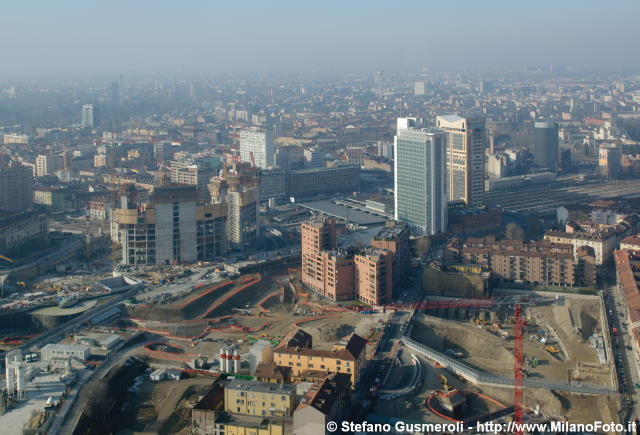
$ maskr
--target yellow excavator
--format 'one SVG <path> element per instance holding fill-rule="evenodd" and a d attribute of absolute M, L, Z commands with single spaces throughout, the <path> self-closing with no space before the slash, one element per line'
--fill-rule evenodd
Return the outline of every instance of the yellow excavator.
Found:
<path fill-rule="evenodd" d="M 548 352 L 552 354 L 556 354 L 560 352 L 559 351 L 555 346 L 548 345 L 550 346 L 545 346 L 545 348 Z"/>
<path fill-rule="evenodd" d="M 442 382 L 445 394 L 447 394 L 449 391 L 448 381 L 446 377 L 442 374 L 440 376 L 441 382 Z"/>

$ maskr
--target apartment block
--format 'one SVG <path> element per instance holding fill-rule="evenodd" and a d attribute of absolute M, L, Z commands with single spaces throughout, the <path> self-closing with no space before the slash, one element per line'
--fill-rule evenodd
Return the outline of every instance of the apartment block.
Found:
<path fill-rule="evenodd" d="M 361 254 L 355 256 L 354 260 L 355 270 L 355 286 L 357 290 L 357 298 L 362 302 L 372 306 L 376 306 L 392 300 L 393 280 L 393 252 L 384 250 L 378 250 L 370 248 Z"/>
<path fill-rule="evenodd" d="M 300 328 L 286 337 L 274 350 L 274 361 L 277 366 L 291 367 L 293 376 L 298 376 L 307 372 L 336 373 L 345 373 L 349 375 L 352 388 L 356 383 L 360 374 L 366 363 L 366 340 L 356 334 L 352 334 L 350 337 L 329 349 L 312 349 L 310 340 L 297 337 L 297 335 L 309 335 Z M 309 347 L 300 347 L 300 343 L 305 341 L 309 343 Z"/>
<path fill-rule="evenodd" d="M 600 266 L 607 262 L 611 256 L 618 243 L 618 238 L 615 229 L 611 228 L 608 228 L 591 232 L 579 231 L 566 232 L 549 230 L 544 234 L 544 239 L 553 243 L 568 244 L 572 246 L 574 255 L 577 259 L 577 250 L 582 246 L 587 246 L 593 248 L 596 260 L 596 264 Z"/>
<path fill-rule="evenodd" d="M 208 186 L 209 180 L 213 177 L 218 175 L 216 170 L 200 166 L 196 164 L 192 165 L 186 164 L 179 164 L 183 162 L 179 162 L 171 161 L 171 182 L 174 183 L 195 185 L 198 195 L 198 199 L 201 201 L 208 201 L 210 197 Z"/>
<path fill-rule="evenodd" d="M 235 379 L 228 382 L 224 381 L 214 385 L 199 402 L 194 405 L 191 412 L 192 427 L 191 432 L 198 435 L 283 435 L 291 432 L 292 420 L 291 416 L 296 405 L 295 394 L 295 387 L 291 385 L 279 385 Z"/>
<path fill-rule="evenodd" d="M 390 223 L 371 239 L 371 247 L 362 250 L 358 253 L 336 248 L 336 229 L 334 220 L 317 217 L 302 224 L 302 281 L 308 288 L 329 299 L 339 301 L 357 299 L 370 305 L 378 305 L 392 301 L 394 281 L 394 275 L 402 276 L 408 265 L 408 226 L 398 223 Z"/>
<path fill-rule="evenodd" d="M 371 239 L 371 247 L 383 250 L 387 250 L 393 252 L 393 282 L 394 286 L 402 282 L 406 271 L 408 269 L 410 260 L 409 237 L 409 230 L 407 226 L 397 222 L 389 221 L 381 231 Z"/>
<path fill-rule="evenodd" d="M 36 176 L 41 177 L 49 175 L 53 175 L 57 171 L 64 168 L 64 159 L 62 155 L 38 155 L 36 159 Z"/>
<path fill-rule="evenodd" d="M 0 212 L 0 239 L 0 252 L 4 255 L 10 255 L 34 248 L 43 248 L 49 244 L 49 232 L 47 215 L 41 214 L 37 214 L 32 211 L 14 214 L 5 212 Z"/>
<path fill-rule="evenodd" d="M 269 417 L 280 416 L 278 417 L 290 416 L 295 408 L 295 389 L 294 385 L 266 383 L 237 379 L 233 379 L 230 383 L 225 386 L 224 395 L 224 410 L 231 413 L 255 416 Z"/>
<path fill-rule="evenodd" d="M 527 243 L 517 240 L 507 240 L 497 241 L 492 236 L 483 238 L 470 238 L 466 240 L 459 251 L 460 259 L 463 263 L 478 264 L 491 271 L 493 278 L 502 281 L 549 285 L 584 285 L 591 286 L 595 285 L 595 274 L 592 266 L 595 261 L 595 257 L 592 251 L 580 251 L 580 260 L 574 261 L 573 247 L 569 244 L 553 243 L 547 240 Z"/>
<path fill-rule="evenodd" d="M 0 210 L 15 212 L 23 212 L 33 207 L 34 193 L 33 170 L 29 167 L 14 163 L 8 165 L 0 165 Z"/>
<path fill-rule="evenodd" d="M 335 373 L 327 376 L 322 380 L 313 384 L 301 400 L 293 415 L 293 435 L 321 434 L 324 433 L 326 426 L 329 421 L 335 421 L 340 415 L 345 405 L 350 393 L 350 380 L 349 376 L 341 373 Z"/>

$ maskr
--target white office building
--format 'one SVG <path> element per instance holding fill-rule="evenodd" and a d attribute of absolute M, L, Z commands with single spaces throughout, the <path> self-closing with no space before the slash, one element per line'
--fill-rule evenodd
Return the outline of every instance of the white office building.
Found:
<path fill-rule="evenodd" d="M 399 118 L 397 122 L 397 135 L 395 136 L 394 159 L 395 220 L 408 223 L 414 235 L 431 235 L 447 231 L 447 201 L 445 179 L 446 160 L 445 155 L 445 133 L 439 130 L 416 128 L 416 118 Z"/>
<path fill-rule="evenodd" d="M 82 112 L 81 123 L 83 127 L 93 127 L 94 125 L 94 118 L 93 105 L 91 104 L 85 104 L 82 108 Z"/>
<path fill-rule="evenodd" d="M 273 135 L 271 130 L 254 127 L 240 129 L 240 161 L 251 163 L 255 163 L 255 166 L 262 169 L 267 169 L 274 166 L 274 152 L 275 152 Z"/>

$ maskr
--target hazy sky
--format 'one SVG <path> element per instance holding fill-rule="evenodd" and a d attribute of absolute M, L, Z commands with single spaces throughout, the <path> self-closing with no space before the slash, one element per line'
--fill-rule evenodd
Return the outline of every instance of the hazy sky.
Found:
<path fill-rule="evenodd" d="M 632 69 L 640 66 L 637 24 L 640 13 L 640 1 L 539 0 L 477 1 L 266 1 L 219 1 L 51 0 L 3 0 L 0 5 L 0 78 L 58 76 L 164 73 L 194 75 L 220 72 L 244 74 L 263 71 L 286 72 L 374 72 L 381 63 L 385 71 L 414 71 L 422 67 L 447 70 L 503 68 L 513 70 L 528 65 L 579 65 L 601 69 Z"/>

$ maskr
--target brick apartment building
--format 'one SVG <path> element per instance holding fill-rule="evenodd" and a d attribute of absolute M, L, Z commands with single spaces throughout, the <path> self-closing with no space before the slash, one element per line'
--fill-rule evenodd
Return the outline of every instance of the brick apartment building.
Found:
<path fill-rule="evenodd" d="M 595 285 L 595 254 L 592 249 L 581 249 L 575 260 L 572 245 L 568 244 L 553 243 L 547 240 L 527 243 L 519 240 L 506 240 L 496 241 L 493 236 L 482 238 L 470 238 L 458 247 L 448 247 L 455 251 L 450 258 L 469 264 L 478 264 L 491 271 L 493 278 L 501 281 L 529 283 L 543 285 L 580 285 L 591 286 Z"/>
<path fill-rule="evenodd" d="M 302 283 L 317 293 L 334 301 L 357 299 L 369 305 L 379 305 L 392 300 L 394 282 L 398 284 L 409 264 L 408 228 L 403 224 L 390 223 L 371 239 L 371 246 L 357 253 L 336 248 L 336 227 L 335 220 L 318 217 L 303 223 L 301 228 L 302 276 Z"/>

